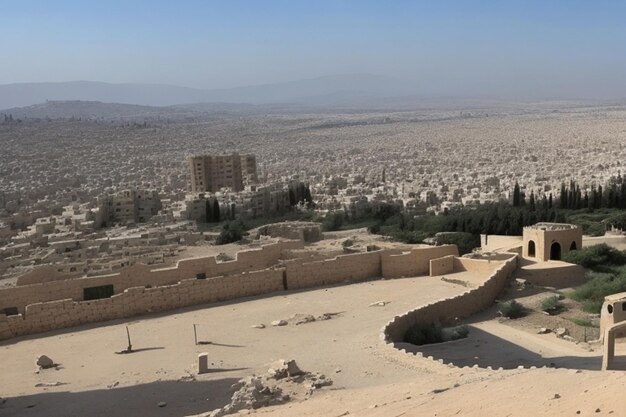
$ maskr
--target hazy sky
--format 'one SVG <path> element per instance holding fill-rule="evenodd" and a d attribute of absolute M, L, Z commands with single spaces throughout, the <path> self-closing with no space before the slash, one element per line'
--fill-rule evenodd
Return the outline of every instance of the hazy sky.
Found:
<path fill-rule="evenodd" d="M 425 94 L 472 95 L 594 97 L 626 97 L 626 2 L 593 0 L 483 1 L 478 0 L 456 1 L 331 0 L 285 1 L 98 0 L 62 1 L 0 0 L 0 84 L 19 82 L 85 80 L 116 82 L 162 83 L 205 88 L 217 88 L 287 81 L 324 75 L 359 72 L 392 76 L 411 81 Z"/>

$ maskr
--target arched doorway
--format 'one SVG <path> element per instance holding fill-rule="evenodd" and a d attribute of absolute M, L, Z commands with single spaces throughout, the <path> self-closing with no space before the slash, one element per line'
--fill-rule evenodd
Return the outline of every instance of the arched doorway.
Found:
<path fill-rule="evenodd" d="M 561 258 L 561 246 L 558 242 L 554 242 L 551 246 L 550 253 L 550 260 L 560 260 Z"/>
<path fill-rule="evenodd" d="M 535 243 L 532 239 L 528 243 L 528 256 L 530 257 L 534 257 L 536 256 Z"/>
<path fill-rule="evenodd" d="M 570 246 L 570 249 L 568 250 L 572 251 L 577 250 L 577 246 L 575 241 L 573 241 Z"/>

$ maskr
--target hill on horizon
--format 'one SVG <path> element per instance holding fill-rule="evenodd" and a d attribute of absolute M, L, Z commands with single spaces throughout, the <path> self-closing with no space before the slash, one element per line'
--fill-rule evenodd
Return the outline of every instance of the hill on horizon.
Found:
<path fill-rule="evenodd" d="M 222 89 L 199 89 L 159 84 L 141 84 L 133 83 L 117 84 L 101 82 L 87 81 L 28 83 L 20 83 L 0 85 L 0 110 L 34 105 L 52 101 L 92 101 L 149 106 L 167 106 L 202 103 L 259 104 L 294 103 L 323 103 L 327 101 L 364 97 L 377 97 L 409 95 L 415 93 L 404 82 L 392 78 L 368 74 L 344 74 L 280 83 Z"/>

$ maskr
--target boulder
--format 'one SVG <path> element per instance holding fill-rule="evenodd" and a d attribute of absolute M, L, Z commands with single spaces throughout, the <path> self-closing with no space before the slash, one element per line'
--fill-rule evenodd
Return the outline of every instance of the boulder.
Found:
<path fill-rule="evenodd" d="M 281 320 L 276 320 L 271 322 L 271 325 L 274 326 L 284 326 L 288 324 L 289 323 L 285 320 Z"/>
<path fill-rule="evenodd" d="M 269 377 L 276 379 L 281 379 L 287 377 L 291 377 L 303 374 L 303 371 L 299 368 L 294 360 L 288 360 L 280 359 L 272 364 L 272 365 L 268 371 Z"/>
<path fill-rule="evenodd" d="M 55 365 L 54 361 L 52 359 L 45 355 L 40 355 L 37 360 L 36 363 L 41 369 L 48 369 L 54 367 Z"/>

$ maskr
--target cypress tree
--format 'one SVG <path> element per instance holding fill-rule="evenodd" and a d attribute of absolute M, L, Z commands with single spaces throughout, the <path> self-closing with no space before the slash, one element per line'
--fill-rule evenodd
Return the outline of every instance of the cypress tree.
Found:
<path fill-rule="evenodd" d="M 514 186 L 513 197 L 513 206 L 515 207 L 519 207 L 521 203 L 521 201 L 520 188 L 518 183 L 517 180 Z"/>

